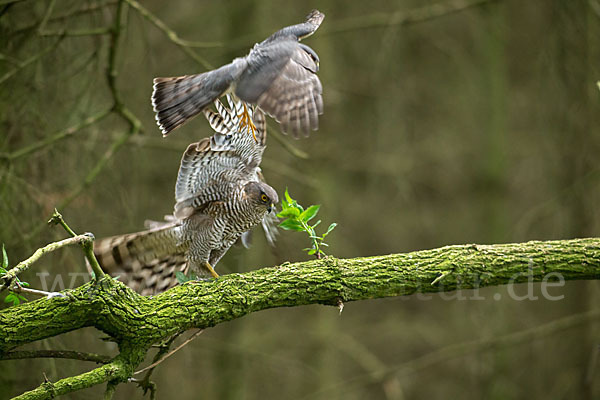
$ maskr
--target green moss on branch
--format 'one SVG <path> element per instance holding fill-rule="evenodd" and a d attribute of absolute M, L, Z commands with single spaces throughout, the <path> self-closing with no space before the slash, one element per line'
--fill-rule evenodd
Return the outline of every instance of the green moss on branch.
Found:
<path fill-rule="evenodd" d="M 346 302 L 366 299 L 473 288 L 530 281 L 541 282 L 551 272 L 559 273 L 565 280 L 600 278 L 600 238 L 496 245 L 460 245 L 402 254 L 350 259 L 327 258 L 260 269 L 242 274 L 230 274 L 209 282 L 192 282 L 179 286 L 152 298 L 139 296 L 124 285 L 109 278 L 87 284 L 69 292 L 66 298 L 43 299 L 0 311 L 0 351 L 7 351 L 17 346 L 88 326 L 93 326 L 120 341 L 154 343 L 184 329 L 209 327 L 260 310 L 276 307 L 288 307 L 315 303 L 336 305 L 339 299 Z"/>
<path fill-rule="evenodd" d="M 550 272 L 567 280 L 600 278 L 600 238 L 493 245 L 463 245 L 391 255 L 350 259 L 328 258 L 265 268 L 241 274 L 230 274 L 211 281 L 189 282 L 154 297 L 142 297 L 119 282 L 106 276 L 69 291 L 65 298 L 42 299 L 0 311 L 0 356 L 18 346 L 92 325 L 114 338 L 120 345 L 120 355 L 111 362 L 79 376 L 64 379 L 52 384 L 44 384 L 19 398 L 35 399 L 46 398 L 105 382 L 122 382 L 132 375 L 134 369 L 140 364 L 151 345 L 189 328 L 205 328 L 264 309 L 312 304 L 338 305 L 339 301 L 347 302 L 375 298 L 475 288 L 530 281 L 541 282 L 548 279 Z"/>

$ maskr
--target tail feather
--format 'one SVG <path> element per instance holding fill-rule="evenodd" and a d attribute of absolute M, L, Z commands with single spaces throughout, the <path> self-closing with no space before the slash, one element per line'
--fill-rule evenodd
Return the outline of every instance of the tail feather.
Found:
<path fill-rule="evenodd" d="M 166 290 L 176 284 L 175 271 L 185 271 L 187 265 L 184 248 L 179 243 L 179 222 L 163 223 L 153 229 L 141 232 L 111 237 L 99 240 L 95 243 L 94 253 L 104 271 L 113 276 L 118 276 L 120 280 L 136 291 L 144 295 L 154 294 Z"/>
<path fill-rule="evenodd" d="M 227 92 L 234 81 L 238 77 L 243 65 L 235 61 L 217 69 L 200 74 L 175 77 L 163 77 L 154 79 L 152 102 L 153 108 L 156 113 L 156 120 L 164 136 L 198 114 L 215 100 Z"/>

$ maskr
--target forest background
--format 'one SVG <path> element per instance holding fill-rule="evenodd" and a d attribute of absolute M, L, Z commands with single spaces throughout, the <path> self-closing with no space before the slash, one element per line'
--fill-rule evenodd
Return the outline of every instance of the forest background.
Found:
<path fill-rule="evenodd" d="M 273 122 L 262 167 L 267 180 L 281 195 L 286 187 L 303 204 L 320 204 L 325 226 L 335 220 L 339 225 L 329 238 L 329 252 L 340 258 L 396 253 L 463 243 L 495 243 L 600 236 L 600 90 L 600 2 L 577 0 L 324 1 L 127 1 L 117 47 L 113 46 L 116 1 L 35 0 L 2 0 L 0 8 L 0 238 L 12 261 L 22 260 L 43 244 L 65 237 L 62 231 L 44 224 L 57 206 L 76 232 L 91 231 L 98 237 L 141 230 L 145 219 L 159 219 L 172 211 L 174 183 L 181 155 L 188 144 L 211 134 L 207 123 L 200 117 L 163 140 L 155 124 L 150 102 L 153 77 L 195 73 L 226 63 L 280 27 L 300 22 L 313 7 L 327 16 L 318 33 L 304 41 L 320 55 L 325 108 L 318 131 L 298 142 L 279 133 Z M 347 304 L 341 316 L 334 307 L 312 306 L 264 311 L 212 328 L 160 366 L 153 376 L 160 398 L 254 398 L 351 399 L 374 398 L 598 398 L 600 394 L 600 325 L 597 317 L 557 331 L 553 322 L 598 307 L 600 283 L 582 281 L 549 290 L 560 301 L 542 296 L 540 285 L 486 288 L 479 291 L 375 300 Z M 306 259 L 304 237 L 285 231 L 272 249 L 257 229 L 251 250 L 232 249 L 217 267 L 221 275 Z M 0 362 L 0 399 L 40 385 L 44 372 L 52 381 L 90 369 L 81 362 L 46 359 Z M 22 277 L 34 287 L 56 290 L 84 283 L 85 277 L 80 249 L 69 249 L 51 255 Z M 115 344 L 98 341 L 101 334 L 91 328 L 36 343 L 33 348 L 66 348 L 111 353 Z M 115 398 L 142 397 L 135 385 L 120 385 Z M 75 394 L 69 398 L 98 397 L 104 388 L 97 387 Z M 525 340 L 501 340 L 526 329 L 538 330 Z"/>

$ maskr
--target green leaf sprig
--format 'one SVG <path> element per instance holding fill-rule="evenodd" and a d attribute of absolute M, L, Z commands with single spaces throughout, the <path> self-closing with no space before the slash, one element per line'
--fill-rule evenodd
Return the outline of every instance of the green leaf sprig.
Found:
<path fill-rule="evenodd" d="M 312 225 L 308 223 L 319 213 L 320 205 L 312 205 L 305 209 L 290 196 L 286 187 L 284 198 L 281 203 L 282 205 L 282 211 L 277 214 L 279 218 L 286 218 L 278 225 L 285 230 L 302 231 L 306 232 L 311 240 L 312 247 L 303 249 L 310 255 L 314 255 L 319 259 L 327 254 L 321 248 L 329 246 L 324 241 L 325 237 L 333 231 L 337 225 L 336 223 L 330 224 L 326 232 L 321 235 L 317 235 L 315 229 L 321 222 L 321 219 Z"/>
<path fill-rule="evenodd" d="M 18 293 L 9 290 L 9 292 L 3 301 L 6 303 L 13 303 L 14 306 L 18 305 L 22 302 L 24 302 L 28 300 L 23 296 Z M 0 277 L 6 274 L 8 270 L 9 261 L 4 245 L 2 245 L 2 259 L 0 265 Z M 22 282 L 18 277 L 15 280 L 18 286 L 27 287 L 30 285 L 26 282 Z"/>

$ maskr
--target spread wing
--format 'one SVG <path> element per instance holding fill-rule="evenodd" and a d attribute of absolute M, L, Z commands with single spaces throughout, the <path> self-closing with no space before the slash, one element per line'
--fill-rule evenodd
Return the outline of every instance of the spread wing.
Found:
<path fill-rule="evenodd" d="M 262 44 L 278 40 L 281 38 L 293 37 L 298 41 L 312 35 L 319 27 L 324 19 L 325 15 L 314 8 L 306 17 L 305 22 L 290 26 L 284 27 L 270 36 L 261 43 Z"/>
<path fill-rule="evenodd" d="M 244 101 L 255 104 L 278 121 L 281 125 L 284 132 L 291 132 L 296 138 L 301 133 L 308 135 L 309 131 L 318 129 L 318 115 L 323 114 L 322 85 L 317 75 L 318 69 L 318 58 L 315 52 L 307 46 L 298 42 L 292 38 L 283 39 L 259 45 L 247 56 L 248 67 L 242 74 L 235 90 L 236 95 Z"/>
<path fill-rule="evenodd" d="M 229 199 L 239 185 L 251 180 L 257 180 L 258 167 L 261 161 L 266 142 L 266 125 L 264 115 L 259 109 L 255 112 L 248 110 L 257 128 L 257 141 L 255 141 L 247 126 L 240 124 L 240 118 L 244 106 L 241 101 L 234 102 L 228 95 L 229 108 L 225 107 L 219 100 L 215 101 L 216 112 L 206 109 L 204 113 L 211 126 L 216 132 L 213 136 L 192 144 L 186 150 L 182 158 L 177 180 L 175 194 L 176 199 L 175 214 L 176 218 L 184 218 L 190 215 L 195 210 L 213 201 L 221 201 Z"/>

